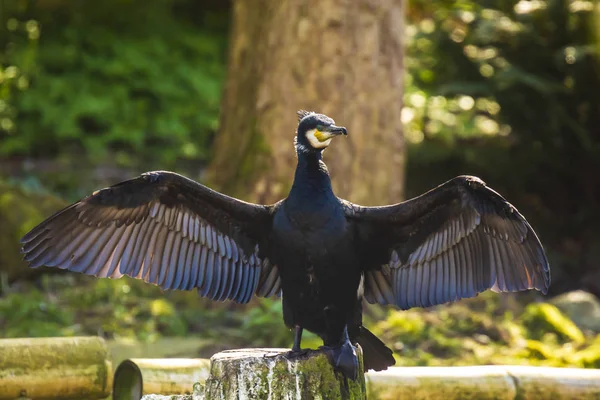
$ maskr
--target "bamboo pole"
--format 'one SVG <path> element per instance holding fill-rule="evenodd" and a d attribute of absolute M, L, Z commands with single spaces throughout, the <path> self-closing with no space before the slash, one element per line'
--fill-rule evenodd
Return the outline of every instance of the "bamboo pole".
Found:
<path fill-rule="evenodd" d="M 369 400 L 387 400 L 406 399 L 417 400 L 442 399 L 447 400 L 478 399 L 485 400 L 489 399 L 506 400 L 516 399 L 516 389 L 513 381 L 504 369 L 483 367 L 392 367 L 385 371 L 367 373 L 367 384 L 369 396 Z"/>
<path fill-rule="evenodd" d="M 393 367 L 385 371 L 367 373 L 367 383 L 369 400 L 388 400 L 406 398 L 413 400 L 443 399 L 448 400 L 477 399 L 535 400 L 588 399 L 600 399 L 600 369 L 538 367 L 522 366 L 470 366 L 468 367 Z"/>
<path fill-rule="evenodd" d="M 206 359 L 180 359 L 131 359 L 123 361 L 115 371 L 113 387 L 113 400 L 139 400 L 142 396 L 151 394 L 160 395 L 191 394 L 195 383 L 207 381 L 209 373 L 210 361 Z"/>
<path fill-rule="evenodd" d="M 105 341 L 99 337 L 74 337 L 70 338 L 40 338 L 0 339 L 0 400 L 21 398 L 40 399 L 98 399 L 107 397 L 110 393 L 112 378 L 112 367 L 108 350 Z"/>
<path fill-rule="evenodd" d="M 553 399 L 600 399 L 600 369 L 563 368 L 543 367 L 511 366 L 497 367 L 498 368 L 504 368 L 507 372 L 515 381 L 517 388 L 517 399 L 522 400 Z"/>

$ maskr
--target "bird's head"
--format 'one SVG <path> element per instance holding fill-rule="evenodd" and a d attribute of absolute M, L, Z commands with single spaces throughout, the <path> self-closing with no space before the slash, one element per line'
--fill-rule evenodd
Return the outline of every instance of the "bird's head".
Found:
<path fill-rule="evenodd" d="M 298 110 L 299 124 L 297 130 L 297 135 L 295 142 L 297 151 L 306 153 L 311 152 L 320 152 L 328 147 L 333 137 L 341 135 L 347 135 L 346 127 L 336 126 L 334 120 L 326 115 L 308 111 Z"/>

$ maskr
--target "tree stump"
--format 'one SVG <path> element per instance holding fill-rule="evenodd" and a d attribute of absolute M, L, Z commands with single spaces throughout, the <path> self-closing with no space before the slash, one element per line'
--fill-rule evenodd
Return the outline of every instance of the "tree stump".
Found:
<path fill-rule="evenodd" d="M 211 371 L 205 387 L 205 400 L 238 399 L 268 399 L 272 400 L 299 399 L 357 400 L 366 398 L 366 390 L 361 350 L 358 348 L 360 370 L 359 377 L 356 381 L 346 378 L 340 373 L 335 372 L 326 355 L 318 351 L 310 351 L 306 356 L 291 360 L 284 356 L 290 349 L 245 349 L 224 351 L 216 354 L 211 358 Z"/>

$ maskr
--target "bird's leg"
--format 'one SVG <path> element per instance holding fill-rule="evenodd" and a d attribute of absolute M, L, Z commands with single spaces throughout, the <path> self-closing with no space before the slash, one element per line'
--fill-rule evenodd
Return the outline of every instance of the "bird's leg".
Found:
<path fill-rule="evenodd" d="M 292 352 L 301 352 L 301 341 L 303 330 L 304 329 L 300 326 L 296 324 L 295 329 L 294 343 L 292 348 Z"/>
<path fill-rule="evenodd" d="M 296 324 L 295 329 L 294 343 L 290 352 L 286 353 L 286 358 L 291 359 L 307 355 L 310 351 L 307 349 L 301 349 L 301 341 L 303 329 L 301 326 L 297 325 Z"/>
<path fill-rule="evenodd" d="M 325 345 L 320 348 L 325 352 L 334 368 L 340 372 L 346 377 L 355 380 L 357 379 L 359 370 L 358 359 L 355 348 L 350 341 L 348 331 L 346 323 L 343 328 L 342 334 L 337 345 L 329 346 L 331 345 Z"/>

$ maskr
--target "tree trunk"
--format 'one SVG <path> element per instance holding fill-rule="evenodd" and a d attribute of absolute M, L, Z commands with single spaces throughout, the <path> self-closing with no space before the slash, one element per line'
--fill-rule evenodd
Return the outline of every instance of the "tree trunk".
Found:
<path fill-rule="evenodd" d="M 404 0 L 291 0 L 283 2 L 275 0 L 235 0 L 233 10 L 233 28 L 231 36 L 228 77 L 221 109 L 221 128 L 215 144 L 215 156 L 208 170 L 208 183 L 225 192 L 252 201 L 268 203 L 287 196 L 297 159 L 292 144 L 297 122 L 295 111 L 302 109 L 325 113 L 347 128 L 350 136 L 334 140 L 325 156 L 337 195 L 360 204 L 378 204 L 398 201 L 403 197 L 405 153 L 400 115 L 402 106 L 403 74 Z"/>

